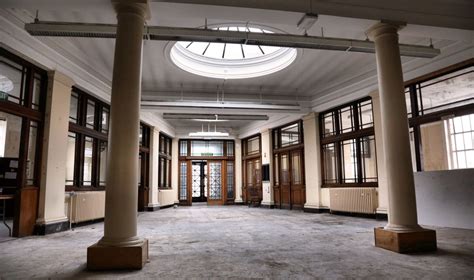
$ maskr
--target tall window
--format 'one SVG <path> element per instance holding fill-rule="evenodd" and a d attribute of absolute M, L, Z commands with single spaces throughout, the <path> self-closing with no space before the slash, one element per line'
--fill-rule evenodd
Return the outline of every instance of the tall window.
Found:
<path fill-rule="evenodd" d="M 426 76 L 407 82 L 405 94 L 407 102 L 407 112 L 409 117 L 413 167 L 415 171 L 422 171 L 445 170 L 465 168 L 474 168 L 474 65 L 474 59 L 470 60 Z"/>
<path fill-rule="evenodd" d="M 159 168 L 158 172 L 159 176 L 158 179 L 158 185 L 160 189 L 167 189 L 171 188 L 171 156 L 172 138 L 160 132 L 159 139 Z"/>
<path fill-rule="evenodd" d="M 38 163 L 41 155 L 42 134 L 47 86 L 47 73 L 43 70 L 12 54 L 0 47 L 0 164 L 3 168 L 2 175 L 0 179 L 0 187 L 4 188 L 4 192 L 8 193 L 10 187 L 39 186 L 40 168 Z M 9 176 L 3 174 L 9 173 Z"/>
<path fill-rule="evenodd" d="M 109 113 L 110 109 L 108 105 L 101 101 L 74 87 L 71 95 L 69 117 L 69 131 L 66 158 L 66 174 L 65 183 L 67 191 L 94 190 L 104 190 L 106 182 L 107 142 L 107 137 L 109 125 Z"/>
<path fill-rule="evenodd" d="M 323 187 L 350 186 L 377 186 L 377 173 L 374 130 L 373 123 L 372 103 L 370 98 L 365 98 L 360 100 L 344 105 L 320 114 L 320 126 L 323 178 Z"/>

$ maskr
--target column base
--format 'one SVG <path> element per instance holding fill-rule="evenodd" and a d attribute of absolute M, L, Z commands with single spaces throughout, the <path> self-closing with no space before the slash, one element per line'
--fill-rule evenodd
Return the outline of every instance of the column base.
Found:
<path fill-rule="evenodd" d="M 375 241 L 375 246 L 392 251 L 400 253 L 409 253 L 424 252 L 437 251 L 436 231 L 428 229 L 423 229 L 406 232 L 398 232 L 384 229 L 383 227 L 379 227 L 374 229 Z"/>
<path fill-rule="evenodd" d="M 111 270 L 134 269 L 142 269 L 145 264 L 148 260 L 148 240 L 144 239 L 142 243 L 134 246 L 121 247 L 103 246 L 97 244 L 97 243 L 87 248 L 87 268 L 90 270 Z"/>

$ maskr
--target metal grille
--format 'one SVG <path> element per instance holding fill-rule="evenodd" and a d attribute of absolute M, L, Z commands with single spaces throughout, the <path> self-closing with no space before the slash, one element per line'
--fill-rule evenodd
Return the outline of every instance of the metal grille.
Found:
<path fill-rule="evenodd" d="M 185 162 L 180 162 L 180 200 L 187 200 L 187 163 Z"/>
<path fill-rule="evenodd" d="M 192 165 L 192 196 L 195 197 L 200 197 L 201 195 L 201 165 Z"/>
<path fill-rule="evenodd" d="M 210 162 L 210 175 L 209 173 L 210 187 L 209 189 L 210 193 L 209 198 L 214 200 L 221 199 L 222 197 L 221 192 L 222 194 L 221 188 L 222 190 L 221 179 L 221 162 Z"/>

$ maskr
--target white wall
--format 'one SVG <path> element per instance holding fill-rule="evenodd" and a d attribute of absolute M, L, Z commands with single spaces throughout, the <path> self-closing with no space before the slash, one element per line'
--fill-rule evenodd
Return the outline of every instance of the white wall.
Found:
<path fill-rule="evenodd" d="M 474 229 L 474 169 L 462 169 L 458 170 L 435 171 L 423 172 L 417 172 L 414 174 L 415 182 L 416 198 L 419 224 L 425 225 L 460 228 Z"/>

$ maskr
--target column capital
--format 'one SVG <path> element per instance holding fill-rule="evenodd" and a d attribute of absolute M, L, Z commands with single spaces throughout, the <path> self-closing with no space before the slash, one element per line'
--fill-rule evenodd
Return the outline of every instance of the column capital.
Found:
<path fill-rule="evenodd" d="M 260 132 L 262 134 L 267 134 L 265 133 L 271 134 L 272 129 L 270 128 L 263 128 L 265 129 L 261 129 Z"/>
<path fill-rule="evenodd" d="M 134 13 L 141 16 L 145 17 L 146 19 L 150 19 L 151 17 L 151 13 L 149 5 L 149 0 L 112 0 L 112 3 L 117 14 L 124 13 Z"/>
<path fill-rule="evenodd" d="M 303 122 L 314 119 L 320 114 L 315 112 L 311 112 L 306 115 L 302 117 Z"/>
<path fill-rule="evenodd" d="M 366 31 L 366 33 L 370 38 L 370 39 L 374 40 L 379 36 L 385 34 L 398 34 L 398 30 L 399 30 L 405 26 L 406 24 L 402 22 L 386 21 L 382 20 L 371 27 Z"/>
<path fill-rule="evenodd" d="M 374 90 L 372 91 L 368 94 L 372 99 L 380 98 L 379 97 L 379 92 L 378 90 Z"/>
<path fill-rule="evenodd" d="M 67 87 L 72 87 L 75 83 L 75 81 L 71 78 L 63 73 L 58 71 L 49 71 L 48 74 L 48 78 L 51 80 L 53 80 L 61 83 Z"/>

